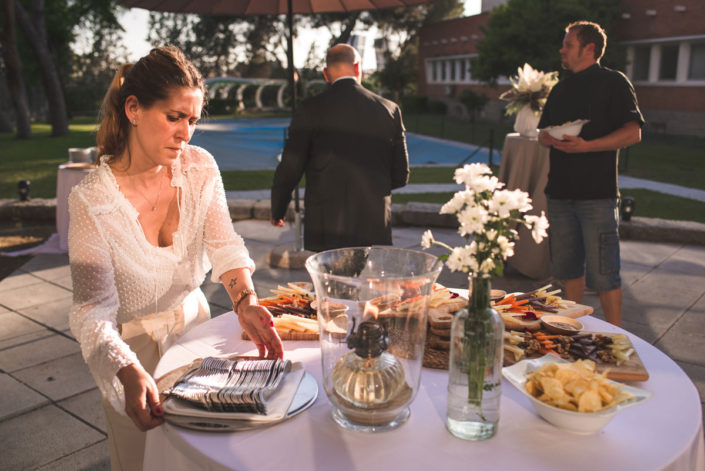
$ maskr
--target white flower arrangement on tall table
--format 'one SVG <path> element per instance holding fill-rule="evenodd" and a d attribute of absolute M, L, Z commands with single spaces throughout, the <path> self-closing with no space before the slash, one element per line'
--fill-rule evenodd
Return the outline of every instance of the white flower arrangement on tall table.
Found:
<path fill-rule="evenodd" d="M 540 243 L 547 234 L 548 222 L 543 212 L 538 216 L 524 214 L 532 209 L 531 200 L 525 191 L 500 189 L 504 186 L 491 172 L 486 164 L 474 163 L 455 170 L 454 178 L 457 183 L 465 185 L 465 190 L 459 191 L 440 210 L 440 214 L 456 214 L 459 222 L 459 234 L 465 238 L 466 246 L 453 248 L 442 242 L 435 240 L 430 230 L 425 231 L 422 238 L 422 247 L 427 248 L 436 245 L 446 248 L 450 253 L 441 257 L 451 271 L 462 271 L 470 275 L 488 278 L 494 275 L 502 276 L 505 260 L 512 255 L 518 233 L 514 228 L 518 223 L 526 226 L 531 232 L 536 243 Z"/>
<path fill-rule="evenodd" d="M 519 67 L 517 76 L 510 77 L 512 88 L 501 94 L 500 99 L 505 100 L 509 102 L 505 111 L 507 115 L 517 114 L 524 106 L 529 105 L 534 114 L 539 114 L 542 110 L 549 94 L 554 85 L 558 82 L 558 72 L 555 71 L 546 73 L 534 69 L 526 62 L 523 67 Z"/>

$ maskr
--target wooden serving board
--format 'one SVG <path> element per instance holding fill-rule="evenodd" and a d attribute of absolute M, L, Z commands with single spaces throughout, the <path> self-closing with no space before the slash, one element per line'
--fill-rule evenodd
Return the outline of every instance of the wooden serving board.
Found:
<path fill-rule="evenodd" d="M 636 350 L 631 343 L 630 339 L 627 336 L 627 340 L 634 350 L 629 359 L 620 366 L 601 363 L 596 363 L 596 371 L 602 372 L 608 369 L 607 378 L 617 381 L 647 381 L 649 378 L 649 374 L 644 365 Z M 618 334 L 606 333 L 600 333 L 606 336 L 613 336 Z M 586 333 L 595 333 L 593 332 L 583 332 Z"/>
<path fill-rule="evenodd" d="M 552 313 L 542 313 L 547 315 L 551 314 L 565 316 L 571 318 L 576 318 L 591 314 L 595 311 L 592 307 L 585 305 L 580 304 L 576 304 L 571 307 L 566 309 L 559 309 L 558 312 Z"/>
<path fill-rule="evenodd" d="M 649 375 L 635 348 L 628 361 L 627 361 L 618 366 L 614 364 L 596 363 L 596 369 L 599 373 L 608 369 L 607 378 L 616 381 L 648 381 Z M 441 348 L 429 341 L 428 336 L 424 351 L 423 364 L 424 367 L 437 369 L 447 369 L 449 351 L 445 348 Z M 515 363 L 510 355 L 504 354 L 504 366 L 510 366 Z M 610 333 L 599 333 L 606 336 L 613 336 L 618 334 Z M 597 333 L 595 332 L 580 332 L 583 333 Z"/>
<path fill-rule="evenodd" d="M 535 311 L 539 319 L 531 320 L 521 320 L 521 314 L 506 312 L 500 313 L 505 323 L 505 330 L 513 330 L 522 331 L 526 329 L 533 331 L 539 330 L 541 327 L 540 317 L 546 315 L 559 315 L 571 318 L 575 318 L 591 314 L 593 312 L 593 308 L 589 306 L 578 304 L 566 309 L 560 309 L 554 313 L 539 311 Z"/>
<path fill-rule="evenodd" d="M 649 374 L 640 358 L 636 349 L 635 349 L 628 360 L 620 365 L 596 362 L 596 372 L 600 372 L 608 371 L 606 378 L 617 381 L 645 381 L 649 379 Z M 605 336 L 614 336 L 619 334 L 612 333 L 596 332 L 581 331 L 580 334 L 599 334 Z M 504 366 L 510 366 L 515 362 L 511 356 L 504 354 Z M 631 342 L 627 336 L 627 340 L 632 347 Z M 538 357 L 535 355 L 530 358 Z"/>
<path fill-rule="evenodd" d="M 281 340 L 295 340 L 299 341 L 306 340 L 319 340 L 319 333 L 306 333 L 290 330 L 285 333 L 278 331 Z M 250 339 L 246 332 L 243 331 L 241 335 L 243 340 L 250 340 Z"/>

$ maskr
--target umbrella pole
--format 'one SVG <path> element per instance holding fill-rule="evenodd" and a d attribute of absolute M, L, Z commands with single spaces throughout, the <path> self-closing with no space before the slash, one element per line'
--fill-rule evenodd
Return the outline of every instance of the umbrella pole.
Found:
<path fill-rule="evenodd" d="M 288 72 L 292 100 L 291 105 L 291 113 L 293 118 L 296 109 L 297 91 L 295 77 L 295 69 L 293 57 L 293 27 L 292 0 L 287 0 L 287 21 L 288 27 L 287 50 Z M 300 200 L 298 182 L 294 190 L 295 216 L 295 251 L 303 251 L 303 242 L 302 217 L 300 209 Z"/>

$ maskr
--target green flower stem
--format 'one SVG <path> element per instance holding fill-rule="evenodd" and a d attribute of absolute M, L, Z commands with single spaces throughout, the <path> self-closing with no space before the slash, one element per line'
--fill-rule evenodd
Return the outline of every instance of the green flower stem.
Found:
<path fill-rule="evenodd" d="M 488 321 L 491 315 L 489 308 L 490 304 L 490 279 L 476 276 L 471 277 L 472 289 L 468 307 L 469 313 L 464 326 L 465 346 L 468 381 L 468 402 L 477 407 L 481 408 L 487 362 L 486 345 L 489 325 Z"/>
<path fill-rule="evenodd" d="M 440 241 L 433 239 L 432 242 L 433 245 L 437 245 L 444 248 L 450 252 L 452 252 L 453 248 L 448 245 Z"/>

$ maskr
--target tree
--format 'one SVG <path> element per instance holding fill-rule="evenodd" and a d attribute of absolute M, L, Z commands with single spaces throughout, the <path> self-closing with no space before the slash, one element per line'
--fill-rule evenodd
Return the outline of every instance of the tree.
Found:
<path fill-rule="evenodd" d="M 330 46 L 340 43 L 349 43 L 352 32 L 356 26 L 362 14 L 365 19 L 364 12 L 360 11 L 353 12 L 329 13 L 320 13 L 312 15 L 308 17 L 308 25 L 312 28 L 318 28 L 325 27 L 328 31 L 331 37 Z M 369 24 L 368 20 L 365 24 Z"/>
<path fill-rule="evenodd" d="M 370 17 L 381 31 L 383 39 L 395 38 L 400 45 L 396 54 L 388 49 L 385 53 L 385 62 L 384 69 L 378 73 L 379 83 L 392 93 L 396 102 L 404 94 L 415 91 L 415 86 L 417 78 L 418 50 L 418 32 L 424 25 L 462 15 L 464 7 L 460 0 L 439 0 L 438 1 L 412 8 L 384 9 L 369 12 Z"/>
<path fill-rule="evenodd" d="M 68 135 L 68 119 L 64 95 L 57 66 L 54 62 L 50 51 L 44 13 L 44 0 L 32 0 L 30 7 L 31 17 L 25 10 L 19 0 L 14 0 L 17 18 L 25 37 L 33 52 L 39 67 L 49 109 L 49 119 L 52 129 L 52 136 L 61 136 Z"/>
<path fill-rule="evenodd" d="M 77 37 L 77 42 L 81 39 L 82 52 L 72 51 L 71 67 L 67 72 L 71 77 L 66 81 L 65 93 L 69 115 L 80 114 L 87 115 L 94 115 L 99 108 L 107 88 L 117 68 L 122 64 L 129 62 L 127 51 L 121 38 L 123 30 L 117 19 L 115 9 L 106 1 L 102 8 L 92 8 L 82 13 L 80 22 L 77 26 L 81 33 Z"/>
<path fill-rule="evenodd" d="M 424 25 L 462 16 L 464 9 L 463 1 L 457 0 L 437 0 L 437 1 L 411 8 L 382 9 L 369 11 L 370 21 L 374 22 L 380 30 L 384 38 L 396 40 L 400 45 L 399 52 L 408 44 L 415 42 L 421 29 Z"/>
<path fill-rule="evenodd" d="M 457 100 L 464 105 L 472 122 L 476 120 L 477 113 L 481 111 L 490 99 L 483 93 L 477 93 L 470 89 L 466 89 L 461 92 Z"/>
<path fill-rule="evenodd" d="M 510 76 L 516 74 L 516 68 L 528 63 L 538 70 L 560 70 L 560 60 L 559 51 L 565 33 L 564 29 L 570 22 L 583 19 L 597 22 L 605 29 L 609 38 L 616 20 L 622 11 L 620 1 L 608 0 L 511 0 L 491 11 L 487 27 L 483 29 L 484 37 L 477 45 L 478 56 L 471 61 L 471 73 L 474 78 L 494 84 L 500 76 Z M 602 63 L 617 68 L 624 65 L 624 51 L 608 41 L 609 45 L 606 50 Z"/>
<path fill-rule="evenodd" d="M 280 62 L 276 53 L 277 47 L 287 41 L 283 33 L 286 29 L 284 25 L 276 16 L 269 15 L 267 16 L 255 16 L 248 19 L 248 26 L 245 36 L 245 44 L 247 45 L 245 53 L 245 72 L 246 76 L 256 78 L 267 78 L 272 76 L 274 70 L 285 70 L 286 66 Z"/>
<path fill-rule="evenodd" d="M 417 50 L 415 45 L 411 44 L 404 48 L 398 56 L 394 57 L 389 51 L 385 52 L 385 68 L 376 74 L 379 81 L 383 87 L 391 92 L 392 98 L 395 102 L 399 103 L 401 96 L 415 91 L 415 81 L 417 77 L 416 67 L 417 61 Z"/>
<path fill-rule="evenodd" d="M 255 16 L 189 15 L 174 13 L 150 13 L 148 41 L 154 45 L 173 44 L 180 48 L 192 61 L 204 76 L 216 76 L 243 73 L 249 77 L 257 77 L 268 76 L 272 62 L 277 61 L 276 49 L 284 27 L 280 19 L 275 16 Z M 237 66 L 244 62 L 245 67 Z"/>
<path fill-rule="evenodd" d="M 5 133 L 12 133 L 14 129 L 13 123 L 10 120 L 10 110 L 13 106 L 8 98 L 9 93 L 6 87 L 6 83 L 4 71 L 0 73 L 0 134 Z"/>
<path fill-rule="evenodd" d="M 15 28 L 15 17 L 14 0 L 3 0 L 3 25 L 2 36 L 0 37 L 7 78 L 7 83 L 14 107 L 17 124 L 17 138 L 29 138 L 31 135 L 31 128 L 25 88 L 21 72 L 21 65 L 16 41 Z"/>

